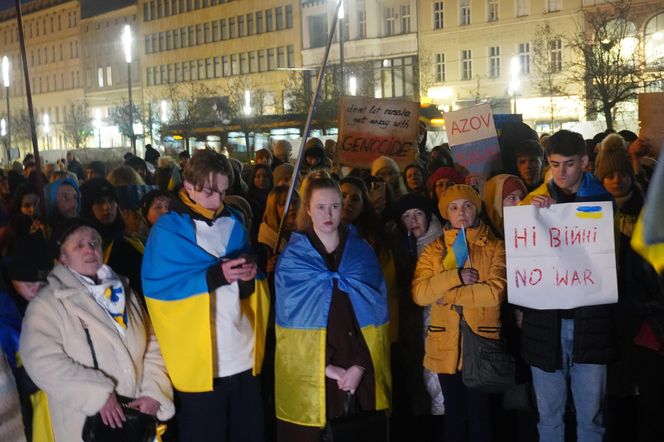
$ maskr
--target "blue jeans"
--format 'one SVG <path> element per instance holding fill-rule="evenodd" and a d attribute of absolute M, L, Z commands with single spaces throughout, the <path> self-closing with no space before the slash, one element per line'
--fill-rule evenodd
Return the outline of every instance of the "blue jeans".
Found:
<path fill-rule="evenodd" d="M 605 433 L 604 414 L 604 404 L 606 388 L 607 366 L 598 364 L 581 364 L 573 362 L 574 320 L 570 319 L 561 319 L 561 326 L 562 368 L 553 372 L 547 372 L 535 367 L 531 367 L 534 386 L 539 414 L 538 430 L 540 437 L 540 442 L 564 442 L 564 415 L 567 398 L 567 383 L 569 378 L 571 384 L 571 389 L 576 410 L 577 438 L 578 442 L 601 442 Z"/>

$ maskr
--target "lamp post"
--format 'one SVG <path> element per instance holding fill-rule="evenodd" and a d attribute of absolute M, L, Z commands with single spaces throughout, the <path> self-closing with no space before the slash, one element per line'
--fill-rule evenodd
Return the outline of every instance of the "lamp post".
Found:
<path fill-rule="evenodd" d="M 125 25 L 122 34 L 122 40 L 125 56 L 125 60 L 127 64 L 128 95 L 130 137 L 131 147 L 134 155 L 136 155 L 136 138 L 134 133 L 133 124 L 134 120 L 133 115 L 132 90 L 131 80 L 132 44 L 132 40 L 131 29 L 129 25 Z"/>
<path fill-rule="evenodd" d="M 46 146 L 47 150 L 50 149 L 49 142 L 50 124 L 50 120 L 49 116 L 46 112 L 43 116 L 43 129 L 45 136 L 46 142 Z"/>
<path fill-rule="evenodd" d="M 10 160 L 11 139 L 10 124 L 10 113 L 9 90 L 10 83 L 9 70 L 9 60 L 7 56 L 3 56 L 2 61 L 2 70 L 3 84 L 5 88 L 6 101 L 7 111 L 6 127 L 7 147 L 7 157 L 8 163 Z"/>
<path fill-rule="evenodd" d="M 512 113 L 515 114 L 517 113 L 517 92 L 520 86 L 519 76 L 521 69 L 520 61 L 518 56 L 514 56 L 510 61 L 510 67 L 511 79 L 509 85 L 508 91 L 512 98 Z"/>
<path fill-rule="evenodd" d="M 341 76 L 340 83 L 340 95 L 344 96 L 345 92 L 345 86 L 344 63 L 344 24 L 345 12 L 344 7 L 343 0 L 339 0 L 340 4 L 338 12 L 338 18 L 339 22 L 338 25 L 339 47 L 339 53 L 340 75 Z"/>

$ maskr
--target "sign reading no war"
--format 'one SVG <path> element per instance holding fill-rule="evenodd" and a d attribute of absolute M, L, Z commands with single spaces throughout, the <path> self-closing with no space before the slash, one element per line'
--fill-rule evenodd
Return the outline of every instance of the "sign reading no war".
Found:
<path fill-rule="evenodd" d="M 554 204 L 549 208 L 540 209 L 532 205 L 504 208 L 505 242 L 507 261 L 508 301 L 513 304 L 536 309 L 566 309 L 585 306 L 614 303 L 618 300 L 614 237 L 613 209 L 611 202 Z"/>
<path fill-rule="evenodd" d="M 372 161 L 381 156 L 388 156 L 395 160 L 402 169 L 417 159 L 417 142 L 419 111 L 419 103 L 401 100 L 390 100 L 351 96 L 343 96 L 340 101 L 339 133 L 336 151 L 336 162 L 345 166 L 364 168 L 370 168 Z"/>

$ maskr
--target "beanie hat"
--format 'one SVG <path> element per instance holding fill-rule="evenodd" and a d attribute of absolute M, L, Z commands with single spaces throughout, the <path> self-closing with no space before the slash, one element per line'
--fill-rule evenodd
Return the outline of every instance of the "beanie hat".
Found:
<path fill-rule="evenodd" d="M 118 196 L 115 188 L 109 181 L 104 178 L 93 178 L 84 182 L 80 187 L 81 199 L 81 214 L 88 214 L 94 202 L 103 197 L 108 197 L 112 199 L 116 202 L 118 202 Z"/>
<path fill-rule="evenodd" d="M 49 259 L 48 246 L 47 242 L 42 233 L 40 231 L 33 233 L 21 236 L 15 239 L 9 253 L 8 275 L 10 280 L 30 282 L 39 281 L 45 281 L 52 265 Z"/>
<path fill-rule="evenodd" d="M 441 179 L 448 179 L 452 181 L 457 184 L 464 184 L 465 178 L 453 167 L 438 167 L 430 176 L 427 181 L 427 190 L 431 192 L 434 188 L 437 181 Z"/>
<path fill-rule="evenodd" d="M 471 186 L 463 184 L 458 184 L 452 186 L 445 190 L 440 199 L 438 205 L 439 211 L 442 216 L 446 218 L 448 205 L 453 201 L 459 199 L 464 199 L 470 201 L 475 206 L 478 215 L 481 211 L 482 203 L 479 195 Z"/>
<path fill-rule="evenodd" d="M 522 197 L 524 197 L 527 193 L 526 188 L 523 182 L 518 178 L 514 176 L 510 176 L 504 180 L 502 191 L 502 199 L 505 199 L 508 195 L 517 190 L 521 190 L 523 194 Z"/>
<path fill-rule="evenodd" d="M 272 172 L 274 185 L 276 185 L 283 179 L 284 179 L 290 175 L 291 179 L 294 172 L 294 166 L 288 163 L 284 163 L 276 167 Z"/>
<path fill-rule="evenodd" d="M 598 155 L 596 162 L 595 173 L 596 177 L 601 181 L 611 172 L 620 171 L 624 172 L 630 176 L 634 181 L 634 175 L 629 155 L 625 147 L 608 144 L 602 146 L 602 149 Z"/>
<path fill-rule="evenodd" d="M 430 222 L 432 213 L 431 203 L 424 197 L 418 194 L 410 193 L 399 198 L 396 202 L 393 210 L 395 221 L 400 224 L 401 218 L 405 212 L 411 209 L 421 209 L 425 214 L 427 221 Z"/>
<path fill-rule="evenodd" d="M 377 157 L 373 162 L 371 166 L 371 175 L 376 176 L 379 171 L 385 168 L 390 168 L 398 174 L 400 173 L 399 167 L 395 161 L 391 158 L 386 156 Z"/>
<path fill-rule="evenodd" d="M 322 159 L 325 155 L 325 151 L 324 146 L 322 142 L 319 138 L 314 137 L 307 140 L 305 147 L 305 156 L 313 156 Z"/>

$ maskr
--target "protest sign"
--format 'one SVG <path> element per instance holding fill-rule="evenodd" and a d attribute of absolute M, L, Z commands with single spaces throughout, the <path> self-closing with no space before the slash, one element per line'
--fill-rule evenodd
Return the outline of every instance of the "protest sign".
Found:
<path fill-rule="evenodd" d="M 340 99 L 339 134 L 335 162 L 342 165 L 363 168 L 370 168 L 373 161 L 380 156 L 389 156 L 402 168 L 413 162 L 417 159 L 417 144 L 419 109 L 419 103 L 402 100 L 377 99 L 365 97 L 345 96 Z"/>
<path fill-rule="evenodd" d="M 513 304 L 536 309 L 566 309 L 584 306 L 614 303 L 618 300 L 614 238 L 613 208 L 611 202 L 554 204 L 549 208 L 540 209 L 533 205 L 504 208 L 505 242 L 507 262 L 508 301 Z"/>
<path fill-rule="evenodd" d="M 658 92 L 656 93 L 642 93 L 638 95 L 638 110 L 640 126 L 639 136 L 648 140 L 655 150 L 655 156 L 659 153 L 664 143 L 664 125 L 661 124 L 664 119 L 664 92 Z"/>
<path fill-rule="evenodd" d="M 450 112 L 445 114 L 447 132 L 452 155 L 455 163 L 464 167 L 470 174 L 477 175 L 483 183 L 491 175 L 492 171 L 499 170 L 501 159 L 499 145 L 490 104 L 482 104 Z"/>

